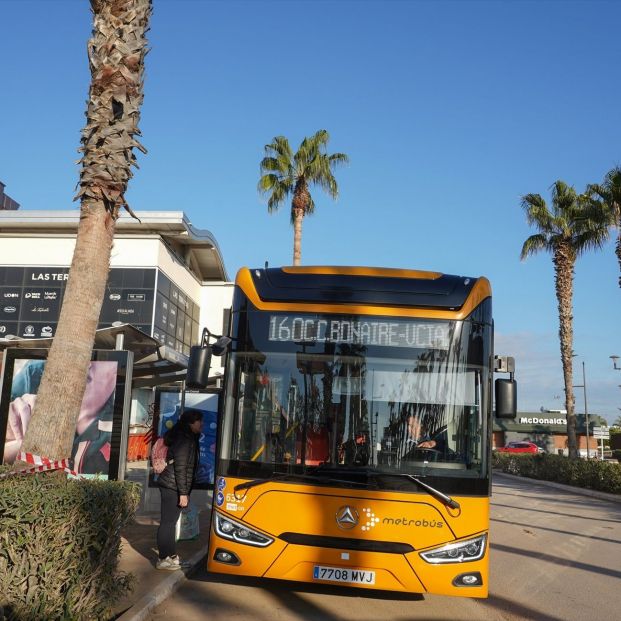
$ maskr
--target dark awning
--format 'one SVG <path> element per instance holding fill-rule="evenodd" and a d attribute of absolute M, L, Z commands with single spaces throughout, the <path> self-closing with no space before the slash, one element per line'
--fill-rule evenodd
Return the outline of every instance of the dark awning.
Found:
<path fill-rule="evenodd" d="M 119 324 L 114 326 L 98 329 L 95 335 L 94 349 L 113 350 L 127 350 L 133 352 L 134 356 L 132 388 L 149 387 L 167 384 L 185 379 L 188 365 L 188 356 L 160 343 L 158 340 L 129 324 Z M 5 348 L 37 349 L 35 348 L 50 349 L 53 338 L 26 339 L 11 336 L 0 340 L 0 362 Z"/>

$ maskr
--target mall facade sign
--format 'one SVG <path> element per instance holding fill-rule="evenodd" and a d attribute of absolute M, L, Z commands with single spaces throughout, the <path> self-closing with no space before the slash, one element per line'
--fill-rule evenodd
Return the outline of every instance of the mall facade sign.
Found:
<path fill-rule="evenodd" d="M 131 268 L 111 267 L 99 321 L 98 328 L 108 327 L 117 322 L 130 323 L 147 334 L 152 335 L 164 344 L 181 353 L 188 355 L 190 346 L 198 341 L 200 307 L 198 303 L 176 285 L 158 268 Z M 54 337 L 68 277 L 68 268 L 44 266 L 0 266 L 0 338 L 10 335 L 28 339 Z"/>

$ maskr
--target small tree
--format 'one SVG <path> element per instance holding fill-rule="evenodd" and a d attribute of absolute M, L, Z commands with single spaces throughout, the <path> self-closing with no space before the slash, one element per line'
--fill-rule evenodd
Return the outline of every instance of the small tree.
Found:
<path fill-rule="evenodd" d="M 552 211 L 548 207 L 544 199 L 538 194 L 528 194 L 522 197 L 521 205 L 526 212 L 528 224 L 535 226 L 540 232 L 531 236 L 524 242 L 521 253 L 521 260 L 544 249 L 551 253 L 555 271 L 555 286 L 558 305 L 560 347 L 565 389 L 569 457 L 575 460 L 578 456 L 578 451 L 574 405 L 572 357 L 573 351 L 573 286 L 575 261 L 579 255 L 589 249 L 601 247 L 608 237 L 608 227 L 605 213 L 587 208 L 585 196 L 578 196 L 573 188 L 559 180 L 552 187 Z"/>
<path fill-rule="evenodd" d="M 66 290 L 57 329 L 39 389 L 35 409 L 23 442 L 23 450 L 56 460 L 70 456 L 78 416 L 85 389 L 94 340 L 107 282 L 115 224 L 122 207 L 128 208 L 124 197 L 135 160 L 134 147 L 144 150 L 134 137 L 140 134 L 138 124 L 143 97 L 144 59 L 147 52 L 146 34 L 152 9 L 151 0 L 91 0 L 91 8 L 94 16 L 92 38 L 87 42 L 91 79 L 86 115 L 87 121 L 81 140 L 83 153 L 78 196 L 81 202 L 78 232 Z"/>
<path fill-rule="evenodd" d="M 314 212 L 315 204 L 310 192 L 310 185 L 318 184 L 335 200 L 338 195 L 338 186 L 332 169 L 340 164 L 348 162 L 347 154 L 339 153 L 328 155 L 326 151 L 329 135 L 326 130 L 320 130 L 311 137 L 304 138 L 297 152 L 294 155 L 285 136 L 276 136 L 272 143 L 265 146 L 265 155 L 260 164 L 261 177 L 258 184 L 259 191 L 269 195 L 268 210 L 272 214 L 291 194 L 291 222 L 294 228 L 293 265 L 299 265 L 301 261 L 302 222 L 304 217 Z"/>

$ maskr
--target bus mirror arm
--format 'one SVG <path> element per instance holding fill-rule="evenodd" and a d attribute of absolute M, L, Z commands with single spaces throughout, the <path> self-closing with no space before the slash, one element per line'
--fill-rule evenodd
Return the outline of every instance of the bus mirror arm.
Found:
<path fill-rule="evenodd" d="M 201 339 L 201 344 L 196 346 L 191 346 L 186 378 L 186 387 L 192 389 L 203 390 L 207 388 L 212 355 L 221 356 L 227 351 L 233 339 L 223 335 L 217 335 L 210 333 L 208 329 L 204 327 Z M 215 340 L 211 344 L 210 340 Z"/>
<path fill-rule="evenodd" d="M 217 335 L 212 333 L 205 327 L 203 330 L 201 338 L 201 343 L 200 347 L 203 348 L 210 347 L 212 355 L 220 356 L 224 354 L 228 349 L 233 340 L 232 338 L 224 335 Z M 210 344 L 210 339 L 214 339 L 214 342 Z"/>

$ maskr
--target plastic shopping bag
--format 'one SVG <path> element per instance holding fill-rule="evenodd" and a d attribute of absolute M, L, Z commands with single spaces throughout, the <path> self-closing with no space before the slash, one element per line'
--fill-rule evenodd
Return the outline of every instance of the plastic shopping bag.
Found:
<path fill-rule="evenodd" d="M 199 510 L 191 501 L 188 506 L 181 511 L 179 518 L 176 524 L 176 539 L 177 541 L 198 539 L 199 533 Z"/>

